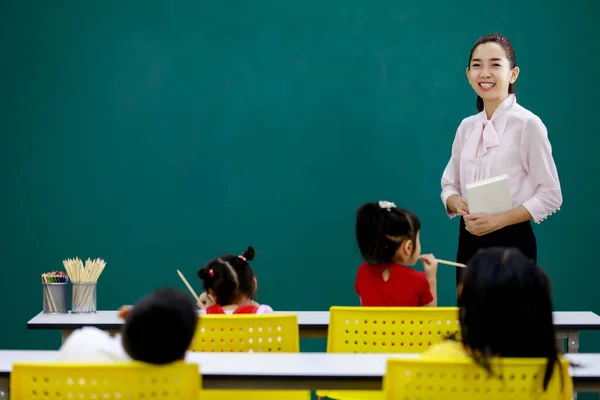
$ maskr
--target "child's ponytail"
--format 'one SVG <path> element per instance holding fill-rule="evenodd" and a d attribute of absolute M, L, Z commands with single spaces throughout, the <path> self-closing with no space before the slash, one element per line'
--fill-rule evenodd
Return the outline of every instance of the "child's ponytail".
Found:
<path fill-rule="evenodd" d="M 241 259 L 247 262 L 253 260 L 255 256 L 255 251 L 253 247 L 249 246 L 240 256 Z"/>
<path fill-rule="evenodd" d="M 198 271 L 198 276 L 202 281 L 207 283 L 209 285 L 213 282 L 214 282 L 217 277 L 218 280 L 219 271 L 215 271 L 215 269 L 208 266 L 203 268 Z"/>

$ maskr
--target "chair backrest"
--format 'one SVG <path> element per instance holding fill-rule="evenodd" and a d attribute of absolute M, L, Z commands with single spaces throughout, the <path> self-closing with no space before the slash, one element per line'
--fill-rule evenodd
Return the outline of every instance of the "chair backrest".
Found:
<path fill-rule="evenodd" d="M 492 366 L 493 375 L 489 376 L 487 372 L 467 357 L 458 359 L 388 359 L 387 369 L 384 381 L 385 400 L 414 400 L 418 399 L 473 400 L 477 399 L 496 400 L 553 400 L 570 398 L 572 388 L 564 383 L 559 366 L 555 367 L 553 376 L 546 391 L 543 391 L 543 379 L 547 361 L 539 358 L 507 358 L 494 360 Z M 568 372 L 568 361 L 561 360 L 562 371 Z"/>
<path fill-rule="evenodd" d="M 32 362 L 14 362 L 10 378 L 11 400 L 48 400 L 105 399 L 118 400 L 141 399 L 147 400 L 172 399 L 197 399 L 201 386 L 201 376 L 197 364 L 178 362 L 162 366 L 133 362 L 102 363 Z"/>
<path fill-rule="evenodd" d="M 460 331 L 457 307 L 341 307 L 335 306 L 330 308 L 330 318 L 327 347 L 327 352 L 348 353 L 422 353 L 433 345 L 442 341 L 451 334 L 456 334 L 457 339 L 460 338 Z"/>
<path fill-rule="evenodd" d="M 202 315 L 199 320 L 194 339 L 190 349 L 199 352 L 275 352 L 296 353 L 300 351 L 298 322 L 296 314 L 266 314 L 214 315 Z"/>

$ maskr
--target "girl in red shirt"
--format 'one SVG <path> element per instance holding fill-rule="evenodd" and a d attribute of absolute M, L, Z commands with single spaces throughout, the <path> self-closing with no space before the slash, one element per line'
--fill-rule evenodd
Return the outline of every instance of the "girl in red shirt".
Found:
<path fill-rule="evenodd" d="M 355 284 L 355 289 L 363 306 L 391 306 L 398 307 L 437 306 L 437 294 L 436 283 L 437 261 L 432 254 L 421 254 L 420 234 L 420 220 L 412 212 L 396 207 L 394 203 L 382 201 L 366 203 L 358 209 L 356 224 L 356 237 L 364 263 L 359 266 Z M 410 267 L 415 265 L 420 259 L 425 272 L 419 272 Z"/>

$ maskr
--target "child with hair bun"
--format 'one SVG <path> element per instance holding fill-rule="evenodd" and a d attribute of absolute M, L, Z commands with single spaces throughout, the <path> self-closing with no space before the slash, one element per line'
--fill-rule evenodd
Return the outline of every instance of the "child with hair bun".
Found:
<path fill-rule="evenodd" d="M 257 288 L 257 281 L 249 262 L 254 259 L 255 251 L 251 246 L 240 255 L 227 254 L 209 261 L 206 266 L 198 270 L 197 274 L 202 283 L 204 291 L 199 304 L 206 314 L 257 314 L 272 313 L 273 309 L 267 305 L 261 305 L 252 300 Z"/>
<path fill-rule="evenodd" d="M 420 235 L 420 222 L 416 215 L 407 210 L 399 208 L 393 203 L 385 201 L 367 203 L 358 208 L 356 224 L 356 238 L 364 262 L 359 267 L 355 283 L 355 289 L 363 306 L 415 307 L 420 306 L 437 306 L 436 276 L 438 263 L 432 254 L 421 254 Z M 411 268 L 420 260 L 424 268 L 424 273 Z"/>

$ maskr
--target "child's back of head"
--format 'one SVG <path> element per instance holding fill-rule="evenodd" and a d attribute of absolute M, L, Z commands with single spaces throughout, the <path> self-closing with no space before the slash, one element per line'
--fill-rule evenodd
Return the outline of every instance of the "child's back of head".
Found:
<path fill-rule="evenodd" d="M 157 290 L 141 298 L 128 313 L 122 331 L 122 341 L 123 347 L 129 356 L 134 360 L 155 364 L 165 364 L 183 359 L 193 339 L 198 321 L 198 317 L 195 306 L 187 294 L 179 290 L 166 288 Z"/>
<path fill-rule="evenodd" d="M 469 263 L 459 288 L 459 300 L 462 342 L 475 361 L 489 371 L 490 367 L 488 360 L 490 356 L 513 357 L 540 357 L 549 359 L 545 377 L 545 387 L 549 380 L 558 357 L 553 320 L 550 282 L 544 271 L 532 261 L 524 256 L 518 249 L 488 248 L 479 251 Z"/>
<path fill-rule="evenodd" d="M 207 293 L 213 303 L 220 306 L 226 306 L 236 304 L 242 304 L 251 301 L 255 293 L 257 284 L 254 273 L 248 262 L 254 259 L 255 253 L 253 247 L 248 247 L 248 249 L 240 255 L 229 254 L 214 259 L 208 262 L 206 266 L 198 270 L 197 274 L 201 281 L 205 292 Z"/>
<path fill-rule="evenodd" d="M 421 255 L 420 232 L 421 225 L 417 216 L 410 211 L 398 207 L 393 203 L 385 201 L 366 203 L 359 208 L 356 217 L 356 238 L 364 263 L 359 266 L 355 283 L 355 289 L 363 306 L 437 306 L 437 285 L 436 280 L 437 262 L 432 254 Z M 415 265 L 421 259 L 425 274 L 406 267 Z"/>
<path fill-rule="evenodd" d="M 416 263 L 420 254 L 419 233 L 421 227 L 420 221 L 416 215 L 408 210 L 397 207 L 392 203 L 384 201 L 377 202 L 370 202 L 363 205 L 359 208 L 356 218 L 356 237 L 359 248 L 364 261 L 370 264 L 378 264 L 398 262 L 399 251 L 404 244 L 410 246 L 405 255 L 409 260 L 403 260 L 405 264 Z"/>

